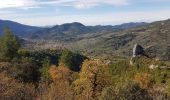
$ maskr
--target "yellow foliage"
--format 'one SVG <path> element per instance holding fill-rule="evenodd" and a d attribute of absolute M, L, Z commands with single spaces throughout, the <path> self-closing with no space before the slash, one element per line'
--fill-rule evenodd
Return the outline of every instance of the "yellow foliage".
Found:
<path fill-rule="evenodd" d="M 48 71 L 53 81 L 53 83 L 49 85 L 48 89 L 46 90 L 44 94 L 40 96 L 40 99 L 43 100 L 72 100 L 73 96 L 73 94 L 71 86 L 71 82 L 73 81 L 72 76 L 73 72 L 67 67 L 63 65 L 59 65 L 58 67 L 54 65 L 50 67 L 49 71 Z"/>
<path fill-rule="evenodd" d="M 57 67 L 53 65 L 53 66 L 50 67 L 49 72 L 49 73 L 51 77 L 54 82 L 63 80 L 64 81 L 71 81 L 71 77 L 72 71 L 67 67 L 63 65 L 61 65 Z"/>
<path fill-rule="evenodd" d="M 10 77 L 4 73 L 0 73 L 0 96 L 1 100 L 11 100 L 15 98 L 17 100 L 22 100 L 20 99 L 29 100 L 35 99 L 36 96 L 35 89 L 34 85 L 30 84 L 24 84 L 20 82 L 17 81 L 17 80 Z"/>
<path fill-rule="evenodd" d="M 139 84 L 139 85 L 142 89 L 146 89 L 150 87 L 152 84 L 151 79 L 151 75 L 147 73 L 138 73 L 136 74 L 134 79 L 135 83 Z"/>
<path fill-rule="evenodd" d="M 75 88 L 74 88 L 78 97 L 79 98 L 84 99 L 88 99 L 97 98 L 97 96 L 99 96 L 101 92 L 104 87 L 110 84 L 110 79 L 111 81 L 109 74 L 108 74 L 109 72 L 108 67 L 104 65 L 102 61 L 96 60 L 86 60 L 83 62 L 82 69 L 79 75 L 80 75 L 80 78 L 74 82 Z"/>

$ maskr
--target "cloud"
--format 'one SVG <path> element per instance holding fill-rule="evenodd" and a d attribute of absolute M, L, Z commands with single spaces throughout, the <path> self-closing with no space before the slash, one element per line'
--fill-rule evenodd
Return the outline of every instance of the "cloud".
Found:
<path fill-rule="evenodd" d="M 80 22 L 86 25 L 100 25 L 98 24 L 105 25 L 113 25 L 130 22 L 144 22 L 142 21 L 149 22 L 161 20 L 164 20 L 170 18 L 170 10 L 158 10 L 160 11 L 155 11 L 131 12 L 119 12 L 112 14 L 111 13 L 105 14 L 101 14 L 79 15 L 62 15 L 38 17 L 23 18 L 19 18 L 15 19 L 15 21 L 30 25 L 36 25 L 40 26 L 45 25 L 53 25 L 67 23 L 76 22 Z"/>
<path fill-rule="evenodd" d="M 27 9 L 32 8 L 37 8 L 37 6 L 40 7 L 40 6 L 43 7 L 45 5 L 63 6 L 70 6 L 76 8 L 89 8 L 102 5 L 103 4 L 111 5 L 115 6 L 119 6 L 126 5 L 128 4 L 128 0 L 52 0 L 48 1 L 40 0 L 1 0 L 0 3 L 0 9 L 5 8 L 29 8 Z"/>
<path fill-rule="evenodd" d="M 53 0 L 53 3 L 56 4 L 57 4 L 65 6 L 72 6 L 73 7 L 82 9 L 83 8 L 89 8 L 102 5 L 104 4 L 108 5 L 117 6 L 122 6 L 130 4 L 128 2 L 128 0 Z"/>
<path fill-rule="evenodd" d="M 170 0 L 130 0 L 128 1 L 132 3 L 130 4 L 138 3 L 139 4 L 143 3 L 148 4 L 153 4 L 166 3 L 170 3 Z"/>
<path fill-rule="evenodd" d="M 153 3 L 166 2 L 170 2 L 170 0 L 144 0 L 140 1 L 140 0 L 139 1 L 133 0 L 0 0 L 0 9 L 5 8 L 20 8 L 25 9 L 41 7 L 45 7 L 45 5 L 52 5 L 57 7 L 58 6 L 68 6 L 80 9 L 83 9 L 90 8 L 103 5 L 120 6 L 124 6 L 135 3 L 135 2 L 142 3 Z"/>
<path fill-rule="evenodd" d="M 0 9 L 5 8 L 28 8 L 26 7 L 30 8 L 28 7 L 34 7 L 38 5 L 38 2 L 34 0 L 1 0 L 0 3 Z"/>
<path fill-rule="evenodd" d="M 41 7 L 48 7 L 48 5 L 56 6 L 58 9 L 58 6 L 70 6 L 79 9 L 90 8 L 98 6 L 107 5 L 118 6 L 122 6 L 130 4 L 133 6 L 133 4 L 135 2 L 142 3 L 146 2 L 144 3 L 170 2 L 170 0 L 152 0 L 148 1 L 144 0 L 142 1 L 126 0 L 0 0 L 0 14 L 1 19 L 13 20 L 25 24 L 32 25 L 36 25 L 40 26 L 45 25 L 52 25 L 65 23 L 72 22 L 81 22 L 87 25 L 108 24 L 119 24 L 127 22 L 134 22 L 147 21 L 147 22 L 166 19 L 170 18 L 170 9 L 168 8 L 169 9 L 162 8 L 162 10 L 154 9 L 141 10 L 139 11 L 131 9 L 131 11 L 127 10 L 124 10 L 124 12 L 116 11 L 108 12 L 100 14 L 100 11 L 97 11 L 92 14 L 90 13 L 71 13 L 73 14 L 67 13 L 62 13 L 62 16 L 60 13 L 62 10 L 61 11 L 57 9 L 56 12 L 52 12 L 47 14 L 48 13 L 44 11 L 28 12 L 23 12 L 19 13 L 14 10 L 4 10 L 1 8 L 14 8 L 27 9 Z M 68 13 L 71 10 L 67 9 Z M 59 13 L 55 13 L 58 12 L 60 12 Z M 78 15 L 73 15 L 76 14 Z"/>

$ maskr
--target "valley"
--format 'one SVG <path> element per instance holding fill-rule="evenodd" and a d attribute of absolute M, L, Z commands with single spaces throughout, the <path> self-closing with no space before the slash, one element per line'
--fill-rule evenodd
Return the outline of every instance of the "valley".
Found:
<path fill-rule="evenodd" d="M 169 73 L 170 65 L 170 29 L 170 19 L 166 20 L 150 23 L 131 23 L 113 26 L 86 26 L 80 23 L 69 23 L 52 27 L 36 29 L 36 30 L 32 27 L 34 31 L 25 32 L 21 31 L 26 34 L 15 34 L 16 30 L 22 29 L 21 25 L 15 29 L 5 28 L 0 40 L 0 98 L 3 100 L 170 100 L 170 84 L 169 86 L 170 78 L 170 71 Z M 29 31 L 30 27 L 27 26 Z M 9 25 L 3 24 L 7 26 Z"/>
<path fill-rule="evenodd" d="M 170 20 L 164 20 L 166 21 L 161 21 L 150 23 L 145 25 L 141 24 L 143 26 L 140 26 L 131 25 L 135 27 L 122 29 L 120 28 L 113 28 L 111 32 L 110 29 L 106 29 L 100 32 L 94 33 L 88 33 L 71 35 L 71 36 L 67 35 L 56 37 L 56 39 L 54 39 L 54 35 L 53 37 L 48 39 L 48 35 L 46 37 L 47 39 L 39 39 L 42 37 L 35 38 L 31 38 L 27 39 L 28 41 L 32 41 L 31 44 L 29 43 L 24 46 L 28 47 L 26 48 L 33 47 L 36 49 L 57 49 L 66 48 L 72 51 L 81 52 L 82 52 L 88 55 L 92 55 L 95 56 L 99 55 L 105 56 L 110 55 L 115 56 L 128 57 L 132 55 L 132 51 L 133 45 L 137 43 L 143 46 L 146 50 L 150 57 L 155 58 L 166 60 L 169 60 L 170 56 L 169 54 L 168 56 L 170 40 L 169 41 L 170 34 L 169 36 L 170 29 L 169 31 Z M 119 25 L 119 27 L 123 27 L 123 25 Z M 59 33 L 53 33 L 55 34 L 53 35 L 58 34 Z M 48 32 L 45 34 L 49 34 Z"/>

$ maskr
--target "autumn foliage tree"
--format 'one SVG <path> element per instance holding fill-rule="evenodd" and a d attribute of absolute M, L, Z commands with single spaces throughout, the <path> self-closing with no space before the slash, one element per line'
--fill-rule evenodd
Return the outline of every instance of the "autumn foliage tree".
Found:
<path fill-rule="evenodd" d="M 43 95 L 41 95 L 40 99 L 43 100 L 73 100 L 73 91 L 71 87 L 71 84 L 73 80 L 72 76 L 73 72 L 67 67 L 63 65 L 61 65 L 57 67 L 54 65 L 52 65 L 49 69 L 49 74 L 51 77 L 53 81 L 54 82 L 49 85 L 47 90 L 45 91 L 44 91 Z"/>
<path fill-rule="evenodd" d="M 102 89 L 110 84 L 111 76 L 110 78 L 108 67 L 101 61 L 89 60 L 85 60 L 85 62 L 83 63 L 81 71 L 79 75 L 80 75 L 80 78 L 75 81 L 74 83 L 75 87 L 74 88 L 76 93 L 76 97 L 79 98 L 84 99 L 82 100 L 96 99 L 99 95 L 100 97 Z"/>

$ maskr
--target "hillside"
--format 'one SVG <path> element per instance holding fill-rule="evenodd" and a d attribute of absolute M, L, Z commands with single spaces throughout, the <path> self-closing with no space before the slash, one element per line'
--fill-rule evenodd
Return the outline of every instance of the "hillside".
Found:
<path fill-rule="evenodd" d="M 115 56 L 128 57 L 132 55 L 132 50 L 133 46 L 137 43 L 143 46 L 146 50 L 145 50 L 148 55 L 152 58 L 156 58 L 166 60 L 170 60 L 170 45 L 169 47 L 170 42 L 169 37 L 170 39 L 170 20 L 166 20 L 162 21 L 159 21 L 148 24 L 143 25 L 144 24 L 134 23 L 139 25 L 136 26 L 133 23 L 129 26 L 128 26 L 130 23 L 120 25 L 116 26 L 86 26 L 80 23 L 72 23 L 60 25 L 57 25 L 51 28 L 47 28 L 41 31 L 39 31 L 32 35 L 35 38 L 27 39 L 24 43 L 26 48 L 37 49 L 50 49 L 54 48 L 56 49 L 67 48 L 73 51 L 76 51 L 81 52 L 87 55 L 94 56 L 109 56 L 113 57 Z M 128 28 L 128 27 L 133 26 L 132 28 Z M 92 32 L 94 33 L 89 33 Z"/>
<path fill-rule="evenodd" d="M 57 36 L 56 35 L 56 34 L 48 40 L 49 36 L 48 34 L 47 36 L 45 31 L 44 34 L 47 38 L 46 40 L 42 40 L 42 41 L 36 38 L 34 41 L 30 40 L 28 41 L 33 43 L 31 44 L 27 43 L 26 47 L 29 48 L 35 49 L 60 48 L 67 48 L 73 51 L 76 51 L 81 52 L 87 55 L 94 56 L 104 56 L 108 57 L 108 56 L 112 57 L 119 56 L 124 57 L 128 57 L 132 55 L 132 50 L 133 46 L 137 43 L 143 46 L 146 50 L 145 50 L 148 55 L 152 58 L 156 58 L 166 60 L 170 60 L 170 52 L 169 54 L 170 48 L 170 39 L 169 41 L 170 35 L 170 20 L 166 20 L 162 21 L 159 21 L 144 25 L 131 28 L 119 29 L 121 28 L 109 28 L 114 30 L 108 31 L 110 29 L 107 27 L 114 27 L 112 26 L 93 26 L 94 30 L 98 30 L 99 29 L 100 33 L 83 33 L 80 35 L 76 35 L 79 33 L 77 33 L 71 37 L 68 35 L 62 36 L 59 38 L 54 39 L 53 37 Z M 114 26 L 117 27 L 124 27 L 121 25 L 119 26 Z M 89 29 L 85 28 L 85 30 L 89 31 Z M 79 24 L 83 26 L 82 27 L 87 27 L 81 24 Z M 103 32 L 106 28 L 107 31 Z M 126 23 L 125 26 L 127 25 Z"/>
<path fill-rule="evenodd" d="M 95 26 L 86 26 L 80 23 L 76 22 L 72 23 L 66 23 L 61 25 L 57 25 L 51 28 L 46 28 L 44 29 L 31 34 L 30 33 L 30 38 L 33 39 L 38 39 L 53 40 L 70 41 L 76 39 L 74 38 L 79 38 L 85 35 L 89 34 L 91 35 L 103 33 L 119 31 L 125 29 L 134 27 L 139 26 L 145 25 L 148 24 L 143 22 L 139 23 L 126 23 L 121 25 L 111 26 L 112 25 L 103 26 L 99 25 Z"/>
<path fill-rule="evenodd" d="M 22 24 L 16 22 L 5 20 L 0 20 L 0 35 L 2 35 L 4 28 L 8 27 L 9 28 L 12 30 L 15 35 L 19 36 L 23 36 L 29 34 L 27 33 L 31 33 L 42 29 L 43 28 L 31 26 Z"/>
<path fill-rule="evenodd" d="M 134 45 L 135 44 L 137 43 L 141 45 L 145 48 L 147 53 L 152 57 L 155 57 L 163 59 L 170 59 L 170 52 L 169 54 L 170 48 L 170 24 L 170 20 L 164 20 L 166 21 L 162 21 L 154 22 L 150 24 L 144 26 L 140 26 L 135 28 L 132 28 L 117 32 L 113 32 L 105 34 L 96 35 L 91 37 L 80 39 L 67 45 L 72 49 L 79 49 L 83 51 L 90 53 L 88 54 L 101 55 L 110 55 L 110 54 L 122 56 L 128 56 L 132 54 L 132 52 L 131 52 Z"/>
<path fill-rule="evenodd" d="M 42 30 L 38 31 L 34 33 L 30 34 L 30 38 L 33 39 L 60 39 L 61 37 L 63 38 L 67 38 L 67 36 L 72 37 L 76 35 L 82 34 L 90 32 L 90 29 L 83 25 L 83 24 L 75 22 L 76 23 L 68 23 L 61 25 L 57 25 L 51 28 L 46 28 Z"/>

